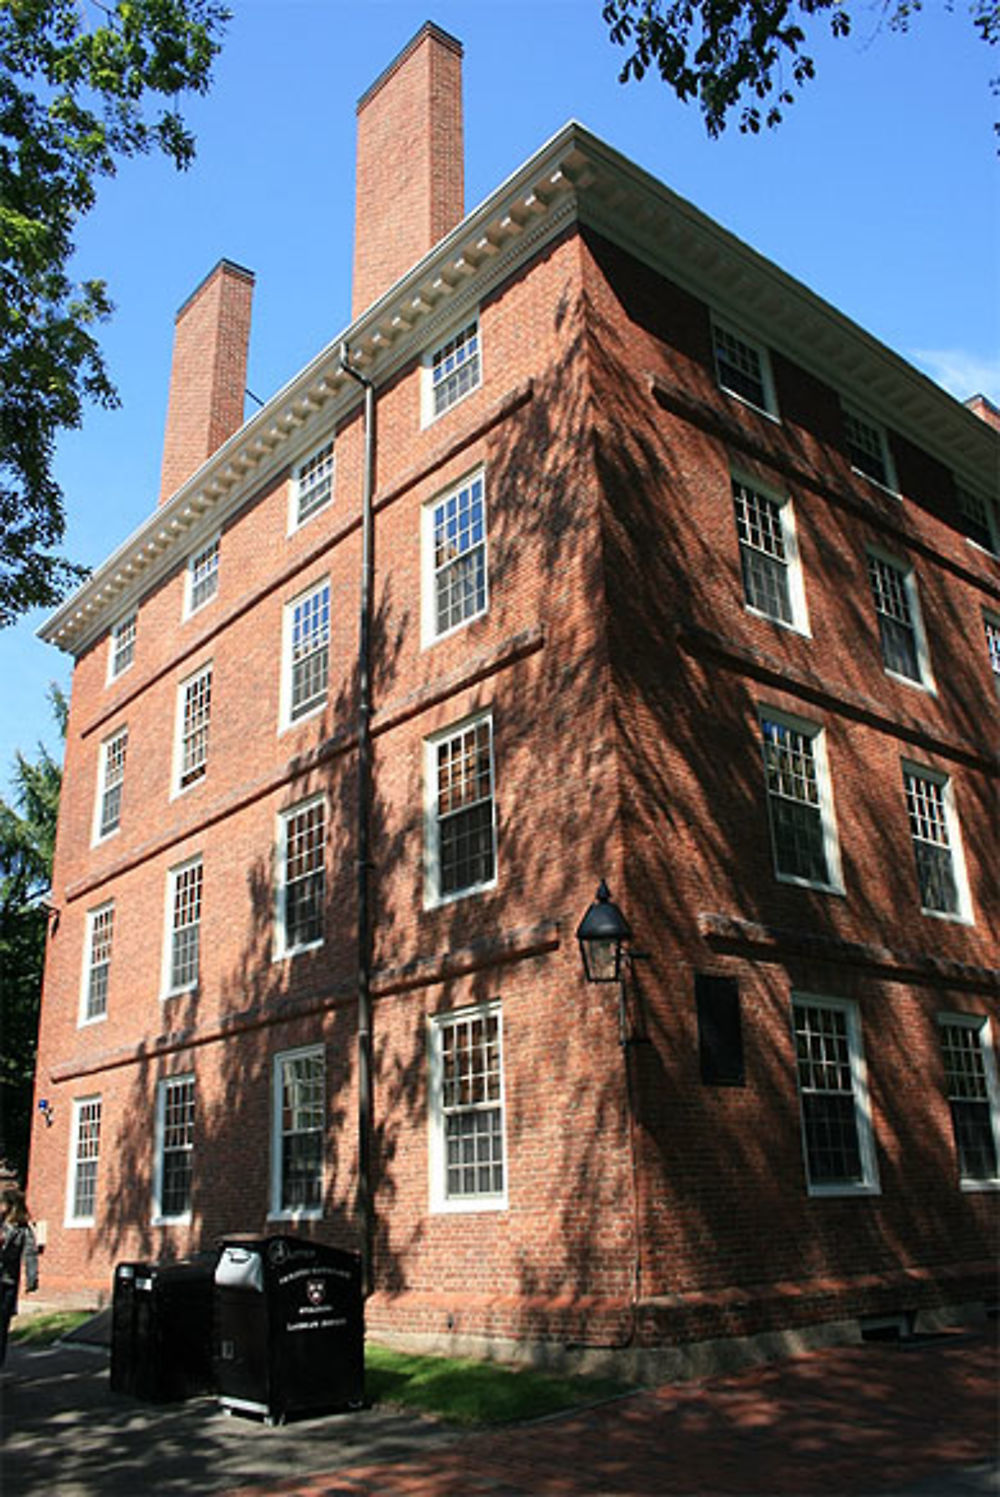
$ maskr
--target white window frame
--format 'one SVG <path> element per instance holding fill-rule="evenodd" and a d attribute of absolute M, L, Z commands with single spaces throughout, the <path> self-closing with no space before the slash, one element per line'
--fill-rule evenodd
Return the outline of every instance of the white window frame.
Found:
<path fill-rule="evenodd" d="M 86 917 L 84 959 L 82 965 L 82 976 L 78 1022 L 78 1028 L 105 1021 L 107 1017 L 107 986 L 109 982 L 114 938 L 115 900 L 111 899 L 88 911 Z M 93 1014 L 89 1013 L 91 983 L 98 966 L 105 967 L 105 1001 L 103 1011 Z M 110 932 L 108 936 L 108 950 L 106 959 L 99 963 L 95 962 L 95 947 L 97 942 L 98 926 L 110 916 Z"/>
<path fill-rule="evenodd" d="M 326 1137 L 329 1122 L 328 1086 L 325 1043 L 319 1042 L 276 1053 L 273 1057 L 271 1079 L 270 1182 L 268 1219 L 274 1221 L 318 1220 L 323 1218 L 327 1183 Z M 322 1061 L 322 1122 L 319 1129 L 299 1130 L 305 1132 L 319 1132 L 321 1139 L 319 1204 L 314 1206 L 294 1207 L 283 1206 L 281 1201 L 284 1182 L 282 1113 L 283 1107 L 283 1065 L 288 1062 L 317 1057 Z"/>
<path fill-rule="evenodd" d="M 792 994 L 791 1016 L 792 1046 L 803 1155 L 803 1168 L 809 1197 L 866 1196 L 881 1194 L 866 1064 L 862 1041 L 860 1016 L 857 1003 L 849 1000 L 795 990 Z M 814 1182 L 810 1176 L 808 1138 L 801 1077 L 799 1070 L 796 1011 L 800 1007 L 812 1007 L 840 1013 L 844 1016 L 849 1059 L 854 1118 L 862 1179 L 855 1182 Z"/>
<path fill-rule="evenodd" d="M 87 1096 L 73 1099 L 68 1162 L 66 1201 L 64 1224 L 67 1228 L 91 1228 L 96 1223 L 97 1191 L 100 1178 L 100 1137 L 103 1120 L 102 1094 L 92 1094 Z M 93 1162 L 93 1210 L 88 1214 L 77 1214 L 77 1205 L 80 1164 Z M 93 1142 L 93 1151 L 86 1154 L 81 1153 L 81 1127 L 84 1121 L 84 1112 L 86 1108 L 92 1112 L 96 1107 L 96 1137 Z"/>
<path fill-rule="evenodd" d="M 453 323 L 448 330 L 423 357 L 421 372 L 421 429 L 426 428 L 445 415 L 484 384 L 482 325 L 480 311 L 477 306 L 459 320 Z M 435 362 L 451 345 L 471 328 L 475 329 L 476 350 L 474 356 L 476 360 L 476 372 L 474 381 L 439 410 L 435 408 Z"/>
<path fill-rule="evenodd" d="M 713 316 L 711 320 L 711 331 L 713 363 L 719 388 L 742 403 L 775 421 L 780 420 L 776 393 L 768 348 L 725 319 Z M 740 355 L 751 354 L 756 358 L 763 399 L 763 404 L 735 387 L 735 383 L 727 383 L 720 360 L 720 339 L 730 339 L 738 346 L 736 350 Z"/>
<path fill-rule="evenodd" d="M 968 544 L 995 557 L 1000 555 L 1000 520 L 998 516 L 996 500 L 974 492 L 964 485 L 956 484 L 956 503 L 963 520 L 970 519 L 977 525 L 986 531 L 989 536 L 989 542 L 987 546 L 963 530 L 963 537 Z"/>
<path fill-rule="evenodd" d="M 794 509 L 791 497 L 760 483 L 737 470 L 731 476 L 731 493 L 741 570 L 741 582 L 744 606 L 747 611 L 781 627 L 809 636 L 810 632 L 803 575 L 798 545 Z M 755 605 L 748 599 L 743 560 L 744 550 L 760 553 L 773 562 L 784 567 L 791 618 L 786 620 Z M 777 508 L 781 531 L 781 540 L 785 554 L 783 559 L 775 556 L 764 547 L 757 547 L 741 538 L 736 513 L 737 489 L 743 490 Z"/>
<path fill-rule="evenodd" d="M 958 902 L 958 910 L 954 912 L 933 909 L 924 905 L 918 870 L 914 869 L 921 913 L 932 918 L 960 924 L 974 924 L 974 917 L 960 825 L 955 799 L 953 782 L 950 776 L 913 760 L 905 758 L 901 761 L 903 774 L 904 807 L 915 860 L 918 839 L 914 834 L 907 793 L 906 776 L 912 776 L 941 787 L 941 801 L 951 861 L 951 871 Z M 943 844 L 931 843 L 937 847 Z"/>
<path fill-rule="evenodd" d="M 879 649 L 885 674 L 905 685 L 936 694 L 936 687 L 932 669 L 915 573 L 911 565 L 877 545 L 866 548 L 866 571 L 875 619 L 879 634 Z M 891 668 L 886 661 L 879 620 L 882 614 L 877 604 L 871 577 L 871 559 L 895 572 L 904 592 L 910 614 L 919 679 Z"/>
<path fill-rule="evenodd" d="M 424 743 L 424 908 L 432 908 L 474 895 L 496 887 L 498 878 L 497 806 L 495 749 L 492 712 L 488 710 L 475 713 L 429 736 Z M 484 723 L 488 724 L 490 740 L 490 787 L 493 872 L 491 877 L 454 891 L 441 892 L 440 824 L 438 814 L 438 777 L 437 752 L 439 745 L 474 729 Z"/>
<path fill-rule="evenodd" d="M 329 837 L 329 810 L 324 793 L 318 793 L 279 812 L 276 845 L 274 960 L 281 960 L 320 948 L 325 941 L 325 904 L 327 884 L 327 849 Z M 316 806 L 323 807 L 322 872 L 322 886 L 321 901 L 324 907 L 321 913 L 321 932 L 318 938 L 292 945 L 287 944 L 288 835 L 290 823 L 297 817 L 312 810 Z"/>
<path fill-rule="evenodd" d="M 461 1214 L 506 1211 L 509 1203 L 509 1158 L 506 1123 L 503 1017 L 501 1000 L 493 1000 L 486 1003 L 427 1016 L 427 1037 L 429 1071 L 428 1122 L 429 1203 L 431 1212 L 437 1214 Z M 503 1186 L 501 1192 L 448 1196 L 447 1189 L 446 1109 L 444 1105 L 444 1071 L 442 1037 L 445 1028 L 479 1019 L 485 1020 L 496 1017 L 497 1023 L 497 1039 L 499 1070 L 499 1099 L 471 1105 L 459 1111 L 491 1111 L 498 1108 L 500 1115 L 500 1139 Z"/>
<path fill-rule="evenodd" d="M 98 778 L 92 841 L 95 845 L 115 836 L 121 830 L 121 802 L 127 765 L 128 747 L 128 725 L 122 725 L 101 742 L 99 750 Z M 117 819 L 113 826 L 103 829 L 106 797 L 116 788 L 120 788 L 121 792 Z M 120 776 L 113 785 L 109 784 L 109 769 L 112 755 L 121 743 L 121 765 Z"/>
<path fill-rule="evenodd" d="M 204 912 L 204 864 L 202 855 L 198 854 L 167 870 L 166 897 L 161 985 L 161 996 L 164 1000 L 197 991 L 201 983 L 202 951 L 202 928 Z M 194 977 L 181 984 L 173 984 L 174 950 L 174 939 L 180 930 L 190 929 L 192 925 L 197 925 L 197 969 Z M 198 899 L 198 920 L 182 926 L 176 926 L 178 885 L 183 877 L 196 868 L 202 869 Z"/>
<path fill-rule="evenodd" d="M 287 602 L 283 608 L 280 702 L 280 730 L 284 731 L 298 726 L 325 710 L 328 700 L 332 637 L 332 590 L 329 577 L 324 577 L 308 587 Z M 305 607 L 325 590 L 327 594 L 326 613 L 326 639 L 313 654 L 326 649 L 326 669 L 324 673 L 324 688 L 322 698 L 317 698 L 309 707 L 293 716 L 293 652 L 295 644 L 296 611 Z"/>
<path fill-rule="evenodd" d="M 992 1177 L 979 1178 L 961 1174 L 961 1159 L 954 1127 L 954 1115 L 952 1114 L 952 1137 L 961 1190 L 969 1193 L 1000 1190 L 1000 1086 L 998 1082 L 996 1056 L 989 1016 L 954 1012 L 944 1012 L 937 1015 L 939 1042 L 944 1070 L 943 1036 L 942 1031 L 945 1026 L 967 1029 L 977 1035 L 986 1093 L 985 1101 L 988 1106 L 998 1173 Z M 944 1095 L 950 1106 L 951 1100 L 945 1075 Z"/>
<path fill-rule="evenodd" d="M 214 661 L 208 661 L 178 684 L 176 701 L 172 785 L 172 796 L 175 797 L 185 793 L 204 781 L 207 771 L 211 724 L 211 702 L 214 683 Z M 188 695 L 207 677 L 209 678 L 207 719 L 204 725 L 204 757 L 201 763 L 200 773 L 192 776 L 187 783 L 183 783 L 186 736 L 187 706 Z"/>
<path fill-rule="evenodd" d="M 896 473 L 886 427 L 853 405 L 845 401 L 842 405 L 845 449 L 851 464 L 852 471 L 896 498 L 900 498 Z M 884 481 L 869 472 L 855 461 L 852 448 L 864 448 L 864 443 L 860 439 L 867 433 L 876 438 L 879 448 L 879 456 L 885 475 Z M 853 438 L 851 432 L 852 423 L 858 429 Z"/>
<path fill-rule="evenodd" d="M 109 633 L 109 647 L 107 680 L 109 684 L 118 679 L 134 664 L 134 653 L 137 634 L 138 611 L 133 609 L 114 624 Z M 122 653 L 128 653 L 124 663 L 119 663 Z M 122 637 L 128 635 L 127 643 L 122 646 Z"/>
<path fill-rule="evenodd" d="M 166 1132 L 166 1109 L 168 1091 L 182 1086 L 191 1090 L 191 1102 L 190 1137 L 181 1150 L 176 1149 L 172 1152 L 185 1152 L 193 1159 L 196 1118 L 197 1094 L 194 1073 L 185 1073 L 161 1078 L 157 1084 L 155 1126 L 155 1145 L 152 1214 L 152 1224 L 188 1224 L 192 1217 L 191 1203 L 193 1187 L 193 1170 L 188 1184 L 188 1205 L 184 1211 L 167 1214 L 163 1208 L 163 1194 L 165 1178 Z"/>
<path fill-rule="evenodd" d="M 844 894 L 843 876 L 831 776 L 828 759 L 825 728 L 813 721 L 761 703 L 758 707 L 758 728 L 772 859 L 775 878 L 781 883 L 837 894 Z M 773 798 L 769 783 L 764 726 L 768 720 L 808 739 L 811 745 L 818 799 L 817 804 L 828 876 L 827 881 L 815 880 L 783 871 L 779 867 L 777 838 L 774 820 Z"/>
<path fill-rule="evenodd" d="M 294 467 L 289 490 L 288 535 L 293 534 L 306 525 L 317 515 L 329 508 L 333 501 L 336 476 L 336 450 L 335 437 L 331 434 L 327 439 L 313 446 Z M 303 514 L 303 503 L 307 506 Z"/>
<path fill-rule="evenodd" d="M 434 496 L 423 505 L 421 515 L 422 593 L 422 643 L 425 648 L 457 632 L 488 612 L 489 602 L 488 513 L 485 468 L 479 466 L 456 483 Z M 483 577 L 483 605 L 440 632 L 437 626 L 439 575 L 465 557 L 471 557 L 475 551 L 481 553 Z M 438 568 L 436 554 L 437 514 L 453 500 L 460 502 L 465 492 L 471 494 L 477 483 L 480 488 L 479 506 L 481 510 L 482 537 L 480 542 L 467 548 L 444 567 Z"/>
<path fill-rule="evenodd" d="M 998 696 L 1000 696 L 1000 614 L 996 614 L 988 610 L 983 610 L 983 621 L 987 652 L 987 656 L 993 677 L 994 686 Z"/>
<path fill-rule="evenodd" d="M 206 607 L 218 596 L 221 561 L 221 531 L 209 537 L 189 556 L 186 569 L 185 582 L 184 617 L 189 618 Z M 200 565 L 211 552 L 214 558 L 212 566 L 208 574 L 213 580 L 211 588 L 204 596 L 196 598 L 196 593 L 204 579 L 196 575 Z"/>

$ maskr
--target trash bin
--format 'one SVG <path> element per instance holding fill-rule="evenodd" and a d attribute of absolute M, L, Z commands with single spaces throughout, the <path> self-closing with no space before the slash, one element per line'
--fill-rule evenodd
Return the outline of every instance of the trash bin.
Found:
<path fill-rule="evenodd" d="M 214 1279 L 219 1253 L 214 1252 L 171 1263 L 120 1263 L 115 1270 L 112 1321 L 110 1383 L 113 1390 L 151 1401 L 172 1401 L 210 1392 L 214 1389 L 213 1347 L 212 1342 Z"/>
<path fill-rule="evenodd" d="M 361 1405 L 364 1399 L 364 1328 L 359 1255 L 293 1236 L 249 1237 L 224 1237 L 215 1278 L 215 1379 L 221 1405 L 227 1411 L 262 1415 L 268 1423 L 282 1423 L 287 1416 Z"/>

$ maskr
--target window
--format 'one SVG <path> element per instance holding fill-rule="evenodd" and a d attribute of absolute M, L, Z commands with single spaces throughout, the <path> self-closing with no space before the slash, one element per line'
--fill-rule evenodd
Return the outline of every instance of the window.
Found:
<path fill-rule="evenodd" d="M 995 554 L 1000 552 L 1000 533 L 998 529 L 996 507 L 991 501 L 959 486 L 956 490 L 961 528 L 967 539 L 983 549 Z"/>
<path fill-rule="evenodd" d="M 487 605 L 486 538 L 484 475 L 480 472 L 425 507 L 423 512 L 424 542 L 424 639 L 428 643 L 485 612 Z"/>
<path fill-rule="evenodd" d="M 481 383 L 480 338 L 478 316 L 474 316 L 462 329 L 432 352 L 426 364 L 428 397 L 425 407 L 425 425 L 451 408 Z"/>
<path fill-rule="evenodd" d="M 429 740 L 427 776 L 429 799 L 427 837 L 427 895 L 429 904 L 491 885 L 495 878 L 495 842 L 491 719 L 485 716 Z"/>
<path fill-rule="evenodd" d="M 207 767 L 212 689 L 212 665 L 208 664 L 180 686 L 178 705 L 178 748 L 176 781 L 178 790 L 185 789 L 205 776 Z"/>
<path fill-rule="evenodd" d="M 903 774 L 905 797 L 915 857 L 922 912 L 968 921 L 971 917 L 958 824 L 954 809 L 951 783 L 947 776 L 923 768 L 903 763 Z"/>
<path fill-rule="evenodd" d="M 493 1003 L 475 1009 L 436 1017 L 430 1023 L 430 1134 L 432 1210 L 501 1209 L 507 1205 L 500 1003 Z"/>
<path fill-rule="evenodd" d="M 220 543 L 219 537 L 215 537 L 205 546 L 190 558 L 188 569 L 187 614 L 192 614 L 209 602 L 217 594 L 219 577 Z"/>
<path fill-rule="evenodd" d="M 836 1194 L 878 1190 L 865 1068 L 861 1049 L 859 1020 L 855 1006 L 845 1001 L 808 997 L 793 998 L 793 1019 L 798 1085 L 807 1180 L 810 1194 Z"/>
<path fill-rule="evenodd" d="M 968 1015 L 944 1015 L 939 1018 L 939 1031 L 944 1066 L 945 1092 L 949 1103 L 960 1177 L 964 1185 L 971 1188 L 1000 1183 L 1000 1114 L 998 1110 L 996 1073 L 988 1018 Z"/>
<path fill-rule="evenodd" d="M 118 830 L 121 818 L 122 796 L 128 736 L 128 728 L 121 728 L 101 745 L 96 840 L 103 838 Z"/>
<path fill-rule="evenodd" d="M 110 637 L 109 680 L 114 680 L 133 664 L 137 625 L 137 614 L 132 612 L 113 626 Z"/>
<path fill-rule="evenodd" d="M 105 1018 L 107 1011 L 108 985 L 111 959 L 114 921 L 114 902 L 109 902 L 98 909 L 88 912 L 87 923 L 83 992 L 80 1023 L 86 1023 Z"/>
<path fill-rule="evenodd" d="M 193 1075 L 164 1079 L 159 1083 L 157 1095 L 157 1144 L 153 1210 L 155 1221 L 188 1219 L 191 1210 L 192 1166 L 195 1108 L 195 1085 Z"/>
<path fill-rule="evenodd" d="M 174 994 L 196 988 L 199 977 L 200 931 L 203 878 L 203 862 L 198 858 L 170 871 L 168 878 L 168 923 L 167 964 L 165 988 L 168 994 Z"/>
<path fill-rule="evenodd" d="M 910 569 L 883 555 L 868 553 L 868 571 L 878 623 L 884 667 L 887 672 L 907 681 L 931 687 L 932 683 L 913 573 Z"/>
<path fill-rule="evenodd" d="M 802 630 L 806 629 L 805 602 L 790 500 L 780 501 L 762 493 L 733 477 L 732 487 L 745 597 L 748 608 L 770 619 Z"/>
<path fill-rule="evenodd" d="M 296 470 L 293 487 L 293 508 L 292 528 L 302 525 L 306 520 L 329 504 L 332 498 L 334 470 L 334 444 L 332 440 L 302 463 Z"/>
<path fill-rule="evenodd" d="M 853 469 L 885 488 L 895 491 L 896 487 L 895 475 L 884 429 L 849 409 L 844 409 L 844 427 L 848 452 Z"/>
<path fill-rule="evenodd" d="M 323 941 L 325 878 L 325 800 L 319 797 L 285 812 L 280 819 L 276 954 L 281 957 L 319 944 Z"/>
<path fill-rule="evenodd" d="M 288 725 L 321 708 L 326 699 L 329 666 L 330 614 L 330 588 L 328 582 L 324 582 L 287 605 L 285 611 L 285 636 L 283 694 L 286 705 L 284 720 Z"/>
<path fill-rule="evenodd" d="M 726 327 L 712 322 L 713 346 L 718 381 L 721 388 L 772 415 L 778 414 L 767 351 Z"/>
<path fill-rule="evenodd" d="M 836 890 L 841 888 L 839 858 L 823 731 L 811 723 L 769 710 L 761 715 L 764 767 L 775 869 L 778 879 Z"/>
<path fill-rule="evenodd" d="M 986 614 L 984 618 L 984 627 L 988 654 L 994 677 L 994 682 L 998 695 L 1000 695 L 1000 618 Z"/>
<path fill-rule="evenodd" d="M 67 1220 L 68 1224 L 91 1225 L 95 1217 L 97 1176 L 98 1170 L 102 1103 L 99 1096 L 73 1101 L 73 1116 L 72 1145 Z"/>
<path fill-rule="evenodd" d="M 272 1170 L 272 1216 L 297 1215 L 320 1216 L 322 1212 L 325 1121 L 325 1057 L 322 1045 L 276 1055 L 274 1063 Z"/>

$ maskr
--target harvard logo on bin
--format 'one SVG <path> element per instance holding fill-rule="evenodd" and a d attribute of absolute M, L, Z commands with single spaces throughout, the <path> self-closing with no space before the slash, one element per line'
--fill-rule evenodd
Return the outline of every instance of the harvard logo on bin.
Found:
<path fill-rule="evenodd" d="M 309 1279 L 306 1285 L 306 1294 L 310 1305 L 317 1306 L 323 1303 L 325 1299 L 325 1285 L 322 1279 Z"/>

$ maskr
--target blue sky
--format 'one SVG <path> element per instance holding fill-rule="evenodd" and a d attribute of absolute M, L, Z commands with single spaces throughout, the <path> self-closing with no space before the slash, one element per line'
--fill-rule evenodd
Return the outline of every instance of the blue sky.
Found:
<path fill-rule="evenodd" d="M 56 463 L 69 514 L 65 553 L 90 566 L 100 563 L 156 506 L 175 310 L 222 255 L 257 273 L 248 385 L 257 396 L 268 398 L 349 322 L 356 99 L 426 19 L 457 35 L 465 47 L 466 206 L 472 208 L 565 122 L 574 117 L 814 290 L 962 399 L 979 390 L 1000 403 L 1000 206 L 991 75 L 1000 72 L 1000 59 L 976 38 L 963 0 L 952 13 L 931 4 L 903 36 L 879 23 L 880 5 L 857 9 L 855 35 L 846 41 L 814 40 L 818 78 L 803 91 L 779 131 L 743 138 L 733 125 L 713 143 L 693 108 L 680 105 L 654 77 L 624 87 L 616 81 L 622 55 L 608 40 L 599 0 L 351 0 L 229 0 L 234 13 L 211 93 L 184 110 L 199 142 L 198 159 L 185 175 L 152 158 L 129 163 L 101 189 L 97 209 L 79 226 L 75 274 L 106 277 L 117 310 L 101 339 L 123 403 L 116 412 L 88 411 L 83 428 L 60 441 Z M 39 739 L 57 748 L 47 697 L 50 680 L 69 687 L 70 661 L 35 638 L 40 612 L 0 633 L 0 671 L 6 706 L 0 717 L 0 790 L 19 746 L 30 755 Z"/>

